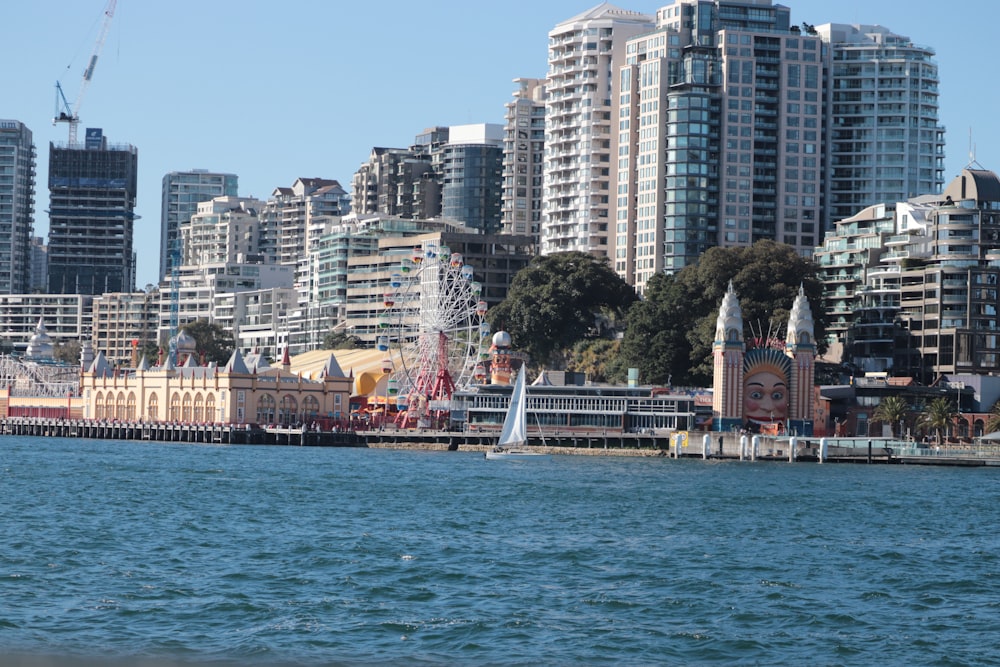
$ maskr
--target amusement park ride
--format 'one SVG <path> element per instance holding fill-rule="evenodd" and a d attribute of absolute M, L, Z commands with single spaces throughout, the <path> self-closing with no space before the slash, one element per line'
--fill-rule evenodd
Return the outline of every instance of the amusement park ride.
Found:
<path fill-rule="evenodd" d="M 389 291 L 384 294 L 383 309 L 378 322 L 379 332 L 376 347 L 387 354 L 381 370 L 388 375 L 386 391 L 388 401 L 395 398 L 397 410 L 395 424 L 401 428 L 439 426 L 450 409 L 455 390 L 485 379 L 484 362 L 490 328 L 483 318 L 488 306 L 481 298 L 482 285 L 473 280 L 474 272 L 461 255 L 432 242 L 425 242 L 406 257 L 402 257 L 398 270 L 391 274 Z"/>

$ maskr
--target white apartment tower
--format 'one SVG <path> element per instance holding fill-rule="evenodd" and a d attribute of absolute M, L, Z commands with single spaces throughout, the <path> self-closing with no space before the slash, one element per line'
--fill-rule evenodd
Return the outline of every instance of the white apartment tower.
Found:
<path fill-rule="evenodd" d="M 938 69 L 932 48 L 916 45 L 907 37 L 895 34 L 883 26 L 826 24 L 815 28 L 820 36 L 832 47 L 832 118 L 830 154 L 831 169 L 830 212 L 833 221 L 846 219 L 868 206 L 884 202 L 904 201 L 921 194 L 940 192 L 943 186 L 944 129 L 938 122 Z"/>
<path fill-rule="evenodd" d="M 614 117 L 617 107 L 613 81 L 620 65 L 624 63 L 624 44 L 628 38 L 654 29 L 653 17 L 605 3 L 563 22 L 549 32 L 548 72 L 545 111 L 544 202 L 541 243 L 541 254 L 575 250 L 607 257 L 614 213 L 614 198 L 612 188 L 618 119 Z"/>
<path fill-rule="evenodd" d="M 539 79 L 518 78 L 513 81 L 519 86 L 513 95 L 514 99 L 506 104 L 503 168 L 502 231 L 507 234 L 531 234 L 536 240 L 536 246 L 540 237 L 543 195 L 543 173 L 545 122 L 545 81 Z"/>

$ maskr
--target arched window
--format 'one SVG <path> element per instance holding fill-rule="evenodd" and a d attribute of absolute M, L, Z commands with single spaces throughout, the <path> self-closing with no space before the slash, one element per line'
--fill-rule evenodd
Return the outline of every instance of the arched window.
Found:
<path fill-rule="evenodd" d="M 99 392 L 95 395 L 94 408 L 94 419 L 97 420 L 104 419 L 103 393 Z"/>
<path fill-rule="evenodd" d="M 158 399 L 157 394 L 154 392 L 149 395 L 147 407 L 147 419 L 151 421 L 158 421 Z"/>
<path fill-rule="evenodd" d="M 105 419 L 114 419 L 115 414 L 114 409 L 115 404 L 113 392 L 109 392 L 105 397 L 104 416 Z"/>
<path fill-rule="evenodd" d="M 302 412 L 302 421 L 307 422 L 313 421 L 318 417 L 319 411 L 319 402 L 313 395 L 308 395 L 303 399 Z"/>
<path fill-rule="evenodd" d="M 190 393 L 185 393 L 183 398 L 182 407 L 182 421 L 189 422 L 192 420 L 192 397 Z"/>
<path fill-rule="evenodd" d="M 203 396 L 199 393 L 197 393 L 194 398 L 194 407 L 193 418 L 195 423 L 202 423 L 205 421 L 204 412 L 204 401 Z"/>
<path fill-rule="evenodd" d="M 126 418 L 126 401 L 124 392 L 120 392 L 117 396 L 115 418 L 124 421 Z"/>
<path fill-rule="evenodd" d="M 214 422 L 218 421 L 216 414 L 215 398 L 213 394 L 209 394 L 206 398 L 205 403 L 205 419 L 209 422 Z"/>
<path fill-rule="evenodd" d="M 170 401 L 169 418 L 170 421 L 180 421 L 181 409 L 180 396 L 175 392 L 171 397 Z"/>
<path fill-rule="evenodd" d="M 258 399 L 257 410 L 257 416 L 256 421 L 260 424 L 270 424 L 275 423 L 276 404 L 273 397 L 265 394 Z"/>
<path fill-rule="evenodd" d="M 280 424 L 287 425 L 294 424 L 297 420 L 298 407 L 297 402 L 292 395 L 287 394 L 282 397 L 279 411 L 278 420 Z"/>
<path fill-rule="evenodd" d="M 134 392 L 129 392 L 127 399 L 127 404 L 125 418 L 129 421 L 134 421 L 136 418 L 136 397 Z"/>

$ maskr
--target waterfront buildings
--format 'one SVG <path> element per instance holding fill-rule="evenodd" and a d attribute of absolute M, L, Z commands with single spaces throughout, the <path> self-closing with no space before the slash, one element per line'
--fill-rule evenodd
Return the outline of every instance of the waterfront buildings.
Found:
<path fill-rule="evenodd" d="M 50 142 L 49 159 L 49 195 L 48 292 L 54 294 L 80 294 L 93 295 L 109 292 L 128 292 L 134 290 L 136 258 L 133 245 L 138 159 L 136 147 L 123 144 L 109 144 L 101 128 L 87 128 L 85 144 L 59 145 Z"/>
<path fill-rule="evenodd" d="M 344 374 L 331 353 L 325 366 L 319 373 L 309 376 L 291 371 L 288 355 L 274 367 L 256 355 L 245 356 L 236 350 L 224 366 L 199 366 L 193 361 L 196 356 L 193 339 L 181 335 L 178 347 L 179 366 L 169 361 L 155 367 L 146 360 L 131 372 L 117 373 L 100 352 L 82 375 L 80 385 L 84 419 L 129 421 L 144 420 L 152 422 L 293 425 L 332 422 L 348 415 L 351 379 Z"/>
<path fill-rule="evenodd" d="M 854 316 L 844 318 L 844 361 L 864 371 L 911 375 L 927 385 L 946 376 L 969 374 L 992 374 L 1000 372 L 1000 298 L 997 285 L 1000 280 L 1000 181 L 994 172 L 969 166 L 938 195 L 927 195 L 896 203 L 894 208 L 876 205 L 837 226 L 838 236 L 832 236 L 817 254 L 829 297 L 825 303 L 842 314 L 850 309 Z M 859 246 L 871 245 L 871 253 L 859 254 Z"/>
<path fill-rule="evenodd" d="M 176 171 L 164 175 L 162 182 L 161 217 L 159 255 L 159 281 L 169 277 L 171 269 L 175 263 L 181 263 L 182 248 L 179 233 L 180 225 L 188 221 L 196 211 L 199 203 L 217 197 L 238 195 L 238 176 L 234 174 L 213 172 L 203 169 L 194 169 L 189 171 Z"/>
<path fill-rule="evenodd" d="M 0 293 L 13 294 L 28 292 L 30 287 L 31 247 L 34 216 L 36 153 L 31 130 L 19 120 L 0 120 Z"/>
<path fill-rule="evenodd" d="M 541 245 L 541 254 L 573 250 L 608 256 L 613 230 L 614 191 L 618 129 L 622 121 L 615 117 L 618 107 L 613 82 L 620 65 L 624 64 L 624 44 L 628 38 L 654 29 L 653 17 L 605 3 L 556 25 L 549 33 L 547 92 L 545 102 L 545 154 L 543 170 L 544 194 Z"/>

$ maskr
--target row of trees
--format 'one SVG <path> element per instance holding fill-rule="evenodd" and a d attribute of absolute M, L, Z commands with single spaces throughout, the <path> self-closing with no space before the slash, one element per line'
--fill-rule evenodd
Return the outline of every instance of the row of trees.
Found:
<path fill-rule="evenodd" d="M 800 285 L 811 303 L 819 306 L 822 290 L 815 263 L 796 254 L 791 246 L 763 240 L 747 248 L 711 248 L 697 263 L 674 274 L 657 274 L 649 281 L 641 300 L 605 259 L 578 252 L 560 253 L 538 257 L 513 279 L 506 300 L 486 314 L 492 328 L 509 331 L 515 348 L 529 353 L 532 366 L 586 372 L 594 381 L 625 382 L 628 368 L 637 368 L 643 383 L 660 384 L 704 385 L 712 381 L 711 350 L 718 311 L 730 281 L 738 295 L 745 322 L 760 336 L 782 336 Z M 823 341 L 827 320 L 819 307 L 813 311 L 817 340 Z"/>

